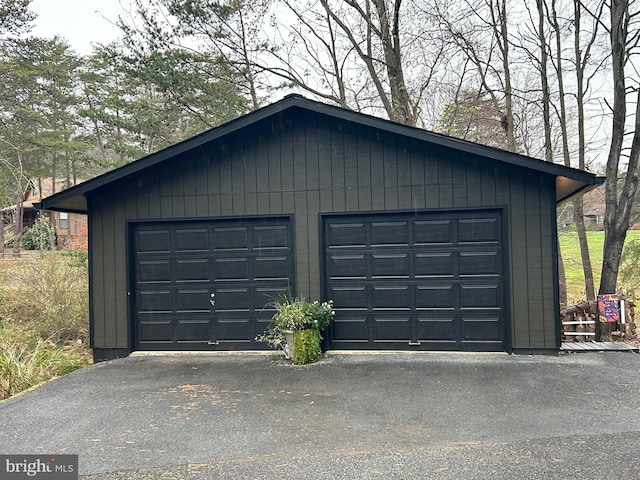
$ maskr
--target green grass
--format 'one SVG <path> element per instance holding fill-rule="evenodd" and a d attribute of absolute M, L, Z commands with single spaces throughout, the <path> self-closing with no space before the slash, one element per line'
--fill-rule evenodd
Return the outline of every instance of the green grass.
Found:
<path fill-rule="evenodd" d="M 578 240 L 576 232 L 560 232 L 559 237 L 560 249 L 564 262 L 567 285 L 567 292 L 569 304 L 585 299 L 584 288 L 584 277 Z M 597 291 L 599 284 L 602 265 L 604 238 L 604 232 L 600 231 L 587 232 L 587 238 L 594 277 L 595 286 Z M 628 232 L 626 243 L 627 244 L 633 240 L 640 240 L 640 230 L 633 230 Z"/>

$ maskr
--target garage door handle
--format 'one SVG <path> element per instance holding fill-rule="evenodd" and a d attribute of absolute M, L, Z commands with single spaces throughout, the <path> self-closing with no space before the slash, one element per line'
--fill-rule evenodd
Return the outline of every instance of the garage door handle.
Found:
<path fill-rule="evenodd" d="M 421 344 L 421 342 L 419 341 L 415 342 L 411 342 L 411 340 L 408 344 L 408 345 L 413 346 L 420 346 Z"/>
<path fill-rule="evenodd" d="M 214 306 L 215 306 L 215 301 L 213 300 L 209 300 L 211 305 Z"/>
<path fill-rule="evenodd" d="M 220 342 L 218 341 L 209 341 L 208 344 L 211 345 L 216 345 L 216 346 L 220 344 Z"/>

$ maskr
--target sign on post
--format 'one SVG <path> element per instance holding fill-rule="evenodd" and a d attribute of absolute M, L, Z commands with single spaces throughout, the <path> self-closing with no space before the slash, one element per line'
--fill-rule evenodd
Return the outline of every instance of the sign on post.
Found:
<path fill-rule="evenodd" d="M 620 322 L 621 318 L 620 299 L 618 294 L 606 294 L 604 295 L 598 295 L 597 298 L 598 312 L 599 322 L 606 323 Z"/>

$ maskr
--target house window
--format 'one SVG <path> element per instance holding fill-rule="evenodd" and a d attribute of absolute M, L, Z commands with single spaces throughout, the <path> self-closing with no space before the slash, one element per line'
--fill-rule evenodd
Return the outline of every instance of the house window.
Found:
<path fill-rule="evenodd" d="M 64 212 L 60 213 L 59 221 L 59 225 L 60 229 L 67 229 L 69 228 L 69 224 L 68 213 Z"/>

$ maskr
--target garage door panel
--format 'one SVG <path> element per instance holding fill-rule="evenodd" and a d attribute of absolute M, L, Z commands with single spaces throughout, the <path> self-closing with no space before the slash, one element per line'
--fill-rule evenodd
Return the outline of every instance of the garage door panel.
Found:
<path fill-rule="evenodd" d="M 253 249 L 289 249 L 289 234 L 287 225 L 272 225 L 270 226 L 261 226 L 253 227 L 252 245 Z"/>
<path fill-rule="evenodd" d="M 414 230 L 413 243 L 415 245 L 444 245 L 453 243 L 453 224 L 452 220 L 446 219 L 433 220 L 415 221 L 413 223 Z"/>
<path fill-rule="evenodd" d="M 248 341 L 252 336 L 250 332 L 250 326 L 251 322 L 249 318 L 224 318 L 218 320 L 216 331 L 216 340 L 220 342 L 235 342 Z"/>
<path fill-rule="evenodd" d="M 411 325 L 409 317 L 389 317 L 373 315 L 374 335 L 375 342 L 386 342 L 393 341 L 406 343 L 410 342 L 412 337 L 411 332 Z"/>
<path fill-rule="evenodd" d="M 178 289 L 175 293 L 175 313 L 207 313 L 211 311 L 211 306 L 209 302 L 210 296 L 209 288 L 192 288 L 188 289 Z"/>
<path fill-rule="evenodd" d="M 263 310 L 271 313 L 268 315 L 273 315 L 274 310 L 269 308 L 268 304 L 272 303 L 275 299 L 284 297 L 290 293 L 290 288 L 289 283 L 267 287 L 257 287 L 255 290 L 255 305 L 257 310 L 256 314 L 262 314 Z"/>
<path fill-rule="evenodd" d="M 454 255 L 450 252 L 443 253 L 418 253 L 414 254 L 414 261 L 415 265 L 414 269 L 416 277 L 453 277 L 455 273 L 454 266 Z"/>
<path fill-rule="evenodd" d="M 455 289 L 454 285 L 435 285 L 431 286 L 416 286 L 416 303 L 415 305 L 417 309 L 455 309 Z"/>
<path fill-rule="evenodd" d="M 171 245 L 170 232 L 168 229 L 160 229 L 162 230 L 146 231 L 144 230 L 136 232 L 137 253 L 165 253 L 170 252 L 170 243 Z"/>
<path fill-rule="evenodd" d="M 366 244 L 366 229 L 364 223 L 347 223 L 343 224 L 329 225 L 327 233 L 328 245 L 332 248 L 346 246 L 352 248 L 360 246 L 364 247 Z"/>
<path fill-rule="evenodd" d="M 343 278 L 365 278 L 367 274 L 367 270 L 366 255 L 345 255 L 333 254 L 329 256 L 327 267 L 329 277 L 334 279 Z"/>
<path fill-rule="evenodd" d="M 461 276 L 488 275 L 499 276 L 501 272 L 500 252 L 493 250 L 495 251 L 461 252 L 459 253 L 459 272 Z"/>
<path fill-rule="evenodd" d="M 250 305 L 253 299 L 252 291 L 248 288 L 238 287 L 239 288 L 220 289 L 216 289 L 214 298 L 215 304 L 215 311 L 218 313 L 226 312 L 245 311 L 250 310 Z"/>
<path fill-rule="evenodd" d="M 373 286 L 372 289 L 372 301 L 371 303 L 374 310 L 387 309 L 402 310 L 406 310 L 410 309 L 410 287 L 407 285 L 402 285 L 398 286 L 391 286 L 387 287 Z"/>
<path fill-rule="evenodd" d="M 170 283 L 171 279 L 171 263 L 168 259 L 164 260 L 147 260 L 138 262 L 137 277 L 137 281 L 139 284 L 152 283 Z"/>
<path fill-rule="evenodd" d="M 409 256 L 408 252 L 403 254 L 393 254 L 385 255 L 375 254 L 371 255 L 371 273 L 374 278 L 380 278 L 395 277 L 408 278 L 410 275 L 410 267 Z"/>
<path fill-rule="evenodd" d="M 209 233 L 207 228 L 179 228 L 174 230 L 174 238 L 173 240 L 175 252 L 208 252 L 209 248 Z"/>
<path fill-rule="evenodd" d="M 369 323 L 367 317 L 363 316 L 353 316 L 346 312 L 345 312 L 340 315 L 340 319 L 336 318 L 332 323 L 331 328 L 331 340 L 334 342 L 356 341 L 365 342 L 369 342 Z"/>
<path fill-rule="evenodd" d="M 371 223 L 371 246 L 405 245 L 409 245 L 409 231 L 408 222 L 404 221 L 400 222 L 375 222 Z"/>
<path fill-rule="evenodd" d="M 417 322 L 417 337 L 418 341 L 430 341 L 455 342 L 458 337 L 458 332 L 454 317 L 439 316 L 435 317 L 418 317 Z"/>
<path fill-rule="evenodd" d="M 138 331 L 140 338 L 143 338 L 145 342 L 156 342 L 169 343 L 173 342 L 173 331 L 171 318 L 164 320 L 141 320 L 138 327 Z"/>
<path fill-rule="evenodd" d="M 213 268 L 212 277 L 214 282 L 241 281 L 248 281 L 249 277 L 249 259 L 246 257 L 239 257 L 237 258 L 223 258 L 215 259 Z"/>
<path fill-rule="evenodd" d="M 151 290 L 139 291 L 137 295 L 137 311 L 140 313 L 152 313 L 172 312 L 172 305 L 171 290 L 167 289 L 163 289 L 161 290 Z"/>
<path fill-rule="evenodd" d="M 488 308 L 499 309 L 501 308 L 502 290 L 500 284 L 494 284 L 492 285 L 461 285 L 460 292 L 460 307 L 463 309 L 484 309 Z"/>
<path fill-rule="evenodd" d="M 208 282 L 210 277 L 209 266 L 209 262 L 208 258 L 199 258 L 195 259 L 176 260 L 175 264 L 175 281 L 178 283 L 203 282 Z"/>
<path fill-rule="evenodd" d="M 329 291 L 329 297 L 334 300 L 334 304 L 340 306 L 340 309 L 367 309 L 368 302 L 367 297 L 367 290 L 365 286 L 353 285 L 355 286 L 343 287 L 332 287 Z"/>
<path fill-rule="evenodd" d="M 199 342 L 206 343 L 210 333 L 210 319 L 195 319 L 191 320 L 181 319 L 177 321 L 176 342 Z"/>
<path fill-rule="evenodd" d="M 500 317 L 468 317 L 464 316 L 461 318 L 462 328 L 462 339 L 467 342 L 472 341 L 494 341 L 499 338 L 500 330 L 502 327 L 502 322 Z"/>
<path fill-rule="evenodd" d="M 249 249 L 249 234 L 248 227 L 239 226 L 237 227 L 215 227 L 212 231 L 212 242 L 213 250 L 218 252 L 229 251 L 245 251 Z"/>
<path fill-rule="evenodd" d="M 256 280 L 282 280 L 288 278 L 289 270 L 289 259 L 285 256 L 273 256 L 271 257 L 259 257 L 254 259 L 254 269 L 253 278 Z"/>
<path fill-rule="evenodd" d="M 497 218 L 471 218 L 469 219 L 462 219 L 458 220 L 458 241 L 462 243 L 478 243 L 493 242 L 498 243 L 500 239 L 500 230 Z"/>

